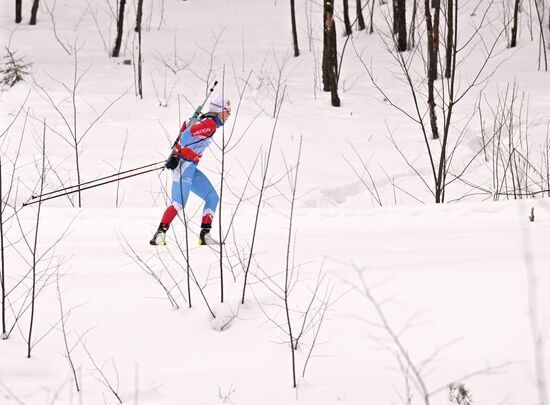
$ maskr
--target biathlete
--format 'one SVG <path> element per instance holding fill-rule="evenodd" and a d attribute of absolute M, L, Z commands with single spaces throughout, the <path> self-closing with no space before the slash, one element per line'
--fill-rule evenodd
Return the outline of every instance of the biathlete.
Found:
<path fill-rule="evenodd" d="M 231 108 L 229 99 L 218 96 L 210 100 L 209 111 L 189 126 L 187 120 L 182 126 L 179 139 L 174 148 L 174 155 L 179 156 L 179 162 L 172 170 L 171 205 L 166 208 L 158 228 L 150 242 L 151 245 L 165 245 L 166 233 L 175 217 L 186 205 L 190 192 L 194 193 L 204 201 L 199 240 L 199 245 L 206 245 L 219 244 L 209 234 L 219 200 L 219 196 L 211 183 L 204 173 L 197 168 L 203 153 L 212 142 L 212 138 L 218 128 L 224 125 L 231 113 Z"/>

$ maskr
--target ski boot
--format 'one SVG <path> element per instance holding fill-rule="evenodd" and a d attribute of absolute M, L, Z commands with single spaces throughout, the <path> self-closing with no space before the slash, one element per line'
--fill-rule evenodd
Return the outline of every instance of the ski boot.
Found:
<path fill-rule="evenodd" d="M 150 244 L 152 245 L 156 245 L 165 246 L 166 244 L 165 238 L 168 227 L 163 224 L 160 224 L 152 239 L 150 240 Z"/>
<path fill-rule="evenodd" d="M 219 245 L 219 242 L 214 239 L 209 233 L 211 229 L 211 225 L 208 225 L 205 224 L 201 225 L 201 231 L 199 235 L 199 239 L 198 244 L 201 245 Z"/>

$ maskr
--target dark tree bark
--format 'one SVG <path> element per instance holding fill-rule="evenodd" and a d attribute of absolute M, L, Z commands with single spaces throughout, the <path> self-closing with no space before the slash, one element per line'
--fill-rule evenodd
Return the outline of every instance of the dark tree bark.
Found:
<path fill-rule="evenodd" d="M 362 8 L 362 4 L 361 0 L 356 0 L 356 12 L 357 16 L 358 30 L 364 30 L 366 26 L 365 27 L 365 23 Z"/>
<path fill-rule="evenodd" d="M 135 30 L 138 35 L 138 93 L 141 99 L 143 98 L 142 83 L 142 45 L 141 47 L 142 41 L 142 30 L 141 30 L 143 10 L 143 0 L 138 0 L 138 3 L 136 17 L 136 25 Z"/>
<path fill-rule="evenodd" d="M 3 201 L 4 197 L 2 187 L 2 168 L 1 155 L 0 158 L 0 257 L 1 261 L 0 274 L 1 304 L 2 332 L 0 339 L 6 339 L 6 318 L 5 314 L 6 304 L 5 271 L 4 241 L 3 216 L 4 206 Z"/>
<path fill-rule="evenodd" d="M 15 3 L 15 23 L 20 23 L 22 20 L 22 0 L 16 0 Z"/>
<path fill-rule="evenodd" d="M 406 0 L 393 0 L 393 8 L 394 14 L 393 25 L 394 33 L 397 37 L 397 47 L 398 51 L 403 52 L 407 50 L 407 39 L 406 16 Z"/>
<path fill-rule="evenodd" d="M 392 0 L 393 19 L 392 24 L 392 32 L 395 36 L 396 35 L 398 31 L 397 26 L 397 17 L 396 19 L 397 11 L 397 4 L 398 0 Z"/>
<path fill-rule="evenodd" d="M 34 0 L 33 3 L 31 10 L 31 17 L 29 23 L 31 25 L 36 25 L 37 17 L 37 13 L 39 6 L 39 0 Z"/>
<path fill-rule="evenodd" d="M 417 3 L 417 0 L 413 0 L 413 7 L 410 26 L 409 33 L 409 38 L 408 43 L 409 49 L 411 49 L 415 48 L 416 40 L 415 36 L 416 26 Z"/>
<path fill-rule="evenodd" d="M 518 14 L 519 10 L 520 0 L 515 0 L 514 9 L 513 24 L 511 30 L 511 38 L 510 47 L 515 47 L 517 43 L 518 18 Z"/>
<path fill-rule="evenodd" d="M 338 66 L 337 59 L 337 41 L 335 25 L 333 13 L 334 0 L 325 0 L 324 13 L 323 63 L 322 67 L 323 73 L 323 90 L 331 92 L 331 100 L 332 106 L 339 107 L 340 105 L 340 100 L 338 96 L 337 89 Z"/>
<path fill-rule="evenodd" d="M 439 42 L 439 1 L 433 0 L 432 5 L 436 5 L 433 20 L 432 17 L 429 0 L 425 0 L 425 13 L 428 54 L 428 67 L 427 71 L 428 81 L 428 101 L 430 120 L 430 124 L 432 132 L 432 139 L 439 139 L 439 133 L 437 125 L 437 120 L 435 98 L 434 83 L 437 78 L 437 66 Z"/>
<path fill-rule="evenodd" d="M 122 41 L 123 29 L 124 12 L 125 8 L 126 0 L 120 0 L 119 8 L 119 12 L 117 22 L 117 35 L 114 48 L 113 49 L 112 53 L 112 57 L 118 57 L 119 55 Z"/>
<path fill-rule="evenodd" d="M 454 7 L 453 0 L 448 0 L 447 19 L 447 32 L 446 55 L 446 61 L 445 78 L 451 78 L 452 58 L 453 52 L 454 30 Z"/>
<path fill-rule="evenodd" d="M 327 6 L 332 0 L 327 0 L 323 8 L 323 20 L 324 18 L 323 25 L 324 29 L 323 30 L 323 44 L 322 67 L 322 75 L 323 91 L 327 92 L 330 91 L 329 72 L 328 41 L 327 36 L 328 38 L 328 29 L 326 25 L 327 17 Z"/>
<path fill-rule="evenodd" d="M 136 21 L 135 32 L 137 33 L 141 32 L 142 21 L 143 13 L 143 0 L 138 0 L 136 15 Z"/>
<path fill-rule="evenodd" d="M 292 33 L 294 52 L 294 56 L 297 57 L 300 55 L 298 44 L 297 33 L 296 21 L 295 12 L 295 0 L 290 0 L 291 12 L 291 17 Z"/>
<path fill-rule="evenodd" d="M 346 37 L 352 34 L 352 30 L 350 21 L 349 12 L 349 1 L 347 0 L 343 0 L 343 7 L 344 21 Z"/>
<path fill-rule="evenodd" d="M 374 12 L 375 0 L 371 0 L 370 20 L 370 25 L 369 34 L 373 34 L 374 30 L 373 25 L 373 18 Z"/>

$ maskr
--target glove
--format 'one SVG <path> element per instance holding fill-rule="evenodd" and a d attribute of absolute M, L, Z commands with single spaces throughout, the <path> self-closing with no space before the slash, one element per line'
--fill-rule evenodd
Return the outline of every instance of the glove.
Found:
<path fill-rule="evenodd" d="M 165 167 L 170 170 L 173 170 L 177 168 L 179 164 L 180 158 L 180 156 L 173 154 L 165 161 Z"/>

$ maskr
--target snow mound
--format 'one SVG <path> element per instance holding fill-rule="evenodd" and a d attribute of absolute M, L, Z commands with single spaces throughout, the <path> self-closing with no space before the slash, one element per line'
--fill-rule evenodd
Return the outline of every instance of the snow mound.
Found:
<path fill-rule="evenodd" d="M 213 311 L 216 317 L 211 320 L 210 325 L 212 329 L 216 331 L 221 332 L 229 328 L 231 325 L 232 320 L 236 317 L 236 314 L 228 303 L 220 303 L 216 305 Z"/>

